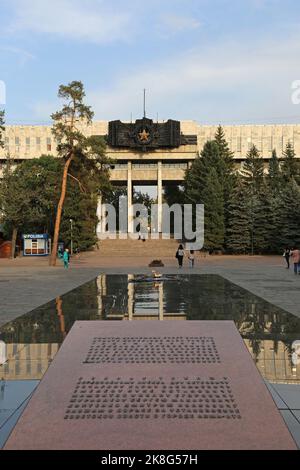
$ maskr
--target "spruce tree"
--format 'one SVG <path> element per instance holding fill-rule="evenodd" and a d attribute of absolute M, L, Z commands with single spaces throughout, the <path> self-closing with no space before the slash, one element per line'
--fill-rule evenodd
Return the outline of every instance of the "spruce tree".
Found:
<path fill-rule="evenodd" d="M 229 215 L 229 205 L 232 193 L 234 188 L 236 184 L 236 177 L 234 159 L 234 153 L 230 150 L 228 142 L 226 140 L 224 131 L 222 127 L 223 126 L 219 126 L 215 135 L 215 141 L 218 145 L 220 157 L 223 163 L 223 175 L 224 197 L 224 219 L 225 227 L 229 226 L 228 225 Z M 227 237 L 226 239 L 227 230 L 225 233 L 225 242 L 224 240 L 225 248 L 227 245 Z"/>
<path fill-rule="evenodd" d="M 295 157 L 296 155 L 293 147 L 291 143 L 289 141 L 286 146 L 286 148 L 283 154 L 282 173 L 285 181 L 290 181 L 293 177 L 298 184 L 299 184 L 299 177 L 300 173 L 299 168 L 299 163 L 296 159 Z"/>
<path fill-rule="evenodd" d="M 223 248 L 224 244 L 225 227 L 224 224 L 224 210 L 223 191 L 223 187 L 218 177 L 216 169 L 212 167 L 206 175 L 205 185 L 202 190 L 202 202 L 205 207 L 205 240 L 204 247 L 208 250 L 219 250 Z"/>
<path fill-rule="evenodd" d="M 213 167 L 216 171 L 221 183 L 223 180 L 223 163 L 220 157 L 218 146 L 215 141 L 208 141 L 205 145 L 199 157 L 194 160 L 191 168 L 187 171 L 185 179 L 185 194 L 187 202 L 200 204 L 202 200 L 202 190 L 206 183 L 207 176 Z"/>
<path fill-rule="evenodd" d="M 277 155 L 275 148 L 272 152 L 272 156 L 269 162 L 268 175 L 267 179 L 269 184 L 270 189 L 274 192 L 278 192 L 281 186 L 282 182 L 282 174 L 281 172 L 279 160 L 277 156 Z"/>
<path fill-rule="evenodd" d="M 226 230 L 227 250 L 232 253 L 237 254 L 245 254 L 250 251 L 251 241 L 250 222 L 249 203 L 245 185 L 241 178 L 239 178 L 233 191 L 229 202 L 228 211 L 228 224 Z"/>
<path fill-rule="evenodd" d="M 264 174 L 264 162 L 257 148 L 253 145 L 247 154 L 245 162 L 242 171 L 243 177 L 244 175 L 244 180 L 248 186 L 250 186 L 253 188 L 254 192 L 258 191 L 261 186 L 263 182 Z"/>
<path fill-rule="evenodd" d="M 225 134 L 223 128 L 219 126 L 215 135 L 215 141 L 218 146 L 220 159 L 222 160 L 223 166 L 222 170 L 224 182 L 224 196 L 225 208 L 227 202 L 230 198 L 232 191 L 235 186 L 236 180 L 235 166 L 234 159 L 234 153 L 230 150 L 228 142 L 226 141 Z"/>
<path fill-rule="evenodd" d="M 300 191 L 299 187 L 293 178 L 281 189 L 280 195 L 279 206 L 280 227 L 277 234 L 278 240 L 278 245 L 281 245 L 281 251 L 286 247 L 296 247 L 300 248 Z"/>
<path fill-rule="evenodd" d="M 270 242 L 273 233 L 275 220 L 273 218 L 271 194 L 265 181 L 263 183 L 259 191 L 255 194 L 252 207 L 253 211 L 251 215 L 251 235 L 254 253 L 259 254 L 271 251 Z"/>
<path fill-rule="evenodd" d="M 217 142 L 210 141 L 205 144 L 200 156 L 194 161 L 190 170 L 186 173 L 185 184 L 185 202 L 195 204 L 204 204 L 206 213 L 205 220 L 205 247 L 210 250 L 223 248 L 224 242 L 224 164 L 220 157 Z"/>

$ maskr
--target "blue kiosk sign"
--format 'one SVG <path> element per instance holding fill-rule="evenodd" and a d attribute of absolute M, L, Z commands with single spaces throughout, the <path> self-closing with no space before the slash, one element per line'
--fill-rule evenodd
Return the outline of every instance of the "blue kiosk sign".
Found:
<path fill-rule="evenodd" d="M 24 234 L 23 237 L 24 244 L 23 255 L 26 256 L 48 256 L 51 252 L 51 240 L 48 234 Z"/>

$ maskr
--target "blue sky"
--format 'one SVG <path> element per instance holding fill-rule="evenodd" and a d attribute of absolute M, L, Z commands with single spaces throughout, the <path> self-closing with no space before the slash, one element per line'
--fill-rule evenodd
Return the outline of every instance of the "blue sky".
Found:
<path fill-rule="evenodd" d="M 142 91 L 145 86 L 148 91 L 147 111 L 150 117 L 164 119 L 172 118 L 196 120 L 201 123 L 245 124 L 252 123 L 287 123 L 300 122 L 300 107 L 291 103 L 291 83 L 300 78 L 300 1 L 294 0 L 69 0 L 0 0 L 0 79 L 6 83 L 7 93 L 6 107 L 7 122 L 15 124 L 45 124 L 50 122 L 50 114 L 60 106 L 56 96 L 59 84 L 82 79 L 87 93 L 87 101 L 94 109 L 96 119 L 130 119 L 130 113 L 136 119 L 142 115 Z"/>

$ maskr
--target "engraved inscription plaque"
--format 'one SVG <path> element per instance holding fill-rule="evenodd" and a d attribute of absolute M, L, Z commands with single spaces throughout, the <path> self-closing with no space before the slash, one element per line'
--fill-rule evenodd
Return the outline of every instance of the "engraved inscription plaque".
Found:
<path fill-rule="evenodd" d="M 194 419 L 242 419 L 231 388 L 229 380 L 225 377 L 221 379 L 195 377 L 178 379 L 174 378 L 167 382 L 160 376 L 151 380 L 144 378 L 140 381 L 133 378 L 112 380 L 108 378 L 100 381 L 94 378 L 87 380 L 80 378 L 77 384 L 65 414 L 65 419 L 97 419 L 101 420 L 112 419 Z"/>
<path fill-rule="evenodd" d="M 76 322 L 37 389 L 6 444 L 4 449 L 31 450 L 161 450 L 276 449 L 296 449 L 295 444 L 234 323 L 227 321 L 191 321 L 179 322 L 167 320 L 147 322 L 137 321 L 128 322 L 98 321 Z"/>
<path fill-rule="evenodd" d="M 103 337 L 98 337 L 94 338 L 88 353 L 85 363 L 90 364 L 118 363 L 145 364 L 180 364 L 189 363 L 193 364 L 210 363 L 219 363 L 220 359 L 215 342 L 213 337 L 185 337 L 181 336 L 175 337 L 170 337 L 111 337 L 107 338 Z"/>

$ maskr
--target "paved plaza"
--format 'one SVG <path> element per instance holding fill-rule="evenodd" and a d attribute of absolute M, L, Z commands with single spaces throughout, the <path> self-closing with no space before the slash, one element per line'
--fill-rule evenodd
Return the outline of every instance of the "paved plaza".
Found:
<path fill-rule="evenodd" d="M 49 268 L 47 259 L 33 259 L 19 258 L 15 260 L 0 260 L 0 326 L 94 279 L 100 274 L 137 274 L 150 273 L 151 269 L 147 266 L 151 260 L 147 256 L 127 257 L 100 257 L 99 252 L 82 254 L 79 258 L 73 258 L 69 271 L 65 270 L 59 261 L 56 268 Z M 300 276 L 295 276 L 292 268 L 287 271 L 283 258 L 279 256 L 241 256 L 237 257 L 223 256 L 197 257 L 196 266 L 193 271 L 186 265 L 182 270 L 178 269 L 175 257 L 169 257 L 163 258 L 165 268 L 159 268 L 160 273 L 171 274 L 217 274 L 271 303 L 300 318 L 299 296 L 300 290 Z M 300 448 L 300 385 L 290 384 L 280 384 L 265 382 L 276 404 L 295 440 Z M 33 380 L 27 381 L 29 389 L 24 393 L 21 401 L 13 402 L 13 392 L 10 396 L 5 416 L 0 415 L 0 429 L 3 436 L 7 436 L 16 423 L 21 413 L 24 409 L 31 394 L 38 382 Z M 7 382 L 7 388 L 18 384 Z M 0 441 L 0 447 L 4 444 L 5 440 Z"/>
<path fill-rule="evenodd" d="M 59 261 L 56 268 L 49 268 L 47 259 L 34 259 L 0 260 L 0 325 L 12 320 L 89 281 L 102 273 L 113 274 L 139 274 L 148 273 L 152 270 L 148 266 L 150 259 L 145 257 L 131 258 L 102 258 L 96 253 L 88 253 L 72 261 L 70 270 L 65 271 Z M 173 274 L 177 273 L 186 274 L 218 274 L 252 293 L 293 314 L 300 317 L 300 276 L 295 276 L 292 269 L 287 270 L 282 257 L 264 256 L 246 257 L 214 256 L 197 258 L 196 267 L 192 270 L 186 267 L 179 271 L 174 258 L 163 259 L 165 267 L 158 270 L 163 273 Z"/>

